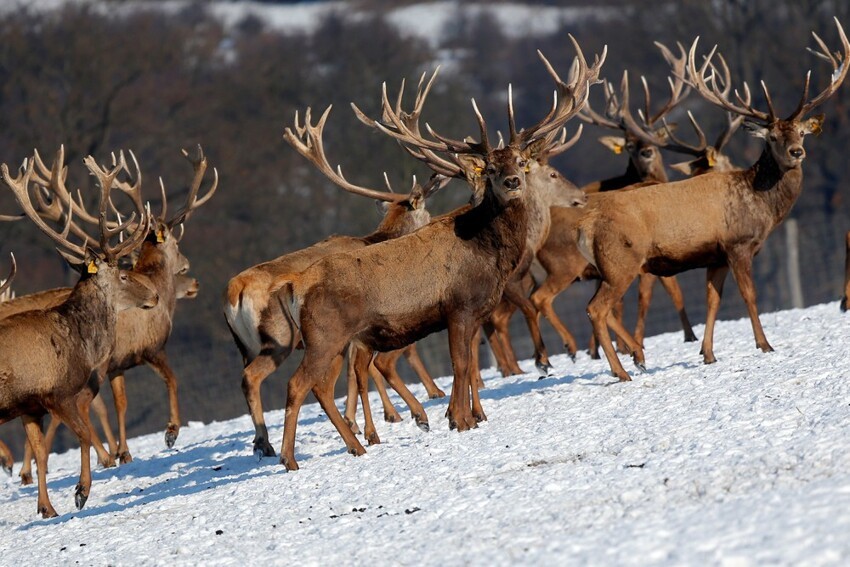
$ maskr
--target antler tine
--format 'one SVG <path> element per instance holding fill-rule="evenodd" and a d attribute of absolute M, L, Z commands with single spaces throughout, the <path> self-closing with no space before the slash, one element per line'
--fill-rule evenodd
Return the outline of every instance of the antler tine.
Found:
<path fill-rule="evenodd" d="M 208 165 L 206 157 L 200 144 L 197 147 L 196 157 L 192 157 L 186 149 L 181 149 L 181 153 L 189 161 L 193 168 L 194 174 L 192 182 L 190 186 L 185 205 L 178 211 L 174 218 L 164 222 L 170 228 L 182 223 L 186 222 L 194 211 L 206 203 L 216 192 L 219 180 L 218 176 L 217 169 L 213 167 L 213 181 L 211 187 L 203 197 L 198 198 L 198 193 L 207 169 Z M 165 199 L 164 186 L 163 188 L 163 199 Z"/>
<path fill-rule="evenodd" d="M 552 65 L 538 49 L 538 54 L 550 75 L 555 81 L 558 94 L 558 101 L 554 109 L 542 121 L 528 129 L 522 131 L 521 136 L 526 143 L 532 140 L 561 129 L 566 122 L 580 111 L 588 99 L 590 86 L 599 82 L 599 71 L 607 56 L 607 46 L 603 47 L 602 54 L 595 56 L 593 65 L 589 66 L 579 44 L 572 35 L 568 34 L 570 40 L 576 52 L 574 67 L 571 67 L 571 75 L 574 75 L 574 82 L 567 84 L 562 81 Z"/>
<path fill-rule="evenodd" d="M 510 143 L 514 143 L 516 139 L 517 134 L 514 111 L 513 103 L 512 88 L 512 84 L 508 84 L 508 108 L 509 130 L 509 137 Z M 501 132 L 500 135 L 501 138 Z"/>
<path fill-rule="evenodd" d="M 812 34 L 821 51 L 808 50 L 818 57 L 829 62 L 833 69 L 830 79 L 830 84 L 819 94 L 813 99 L 808 101 L 809 76 L 807 75 L 801 100 L 794 112 L 789 116 L 788 120 L 796 120 L 807 114 L 832 96 L 843 82 L 847 75 L 848 71 L 847 61 L 850 56 L 850 43 L 840 22 L 834 17 L 842 45 L 843 53 L 837 52 L 831 53 L 822 39 L 814 31 Z"/>
<path fill-rule="evenodd" d="M 687 114 L 690 122 L 698 138 L 698 143 L 694 145 L 683 141 L 674 134 L 673 130 L 668 124 L 666 119 L 662 119 L 668 141 L 659 145 L 671 151 L 697 156 L 702 156 L 708 146 L 706 136 L 690 110 Z"/>
<path fill-rule="evenodd" d="M 622 129 L 622 125 L 620 113 L 620 109 L 613 86 L 606 79 L 603 83 L 603 90 L 605 94 L 605 102 L 606 114 L 604 116 L 594 111 L 590 104 L 589 99 L 577 116 L 585 122 L 612 129 Z"/>
<path fill-rule="evenodd" d="M 86 252 L 86 244 L 81 245 L 75 244 L 68 239 L 73 211 L 69 201 L 69 206 L 66 224 L 62 232 L 58 233 L 45 222 L 34 208 L 30 198 L 28 187 L 32 176 L 35 160 L 28 160 L 25 167 L 16 177 L 12 177 L 6 164 L 0 165 L 0 175 L 5 183 L 13 192 L 16 200 L 28 218 L 45 234 L 58 245 L 58 249 L 61 255 L 75 264 L 81 264 L 85 262 Z"/>
<path fill-rule="evenodd" d="M 583 130 L 583 124 L 580 123 L 574 135 L 567 141 L 567 131 L 566 126 L 562 128 L 560 136 L 554 137 L 554 141 L 549 144 L 545 154 L 547 158 L 549 158 L 562 153 L 574 146 L 581 137 Z"/>
<path fill-rule="evenodd" d="M 671 71 L 672 77 L 668 76 L 668 85 L 670 88 L 670 96 L 668 100 L 660 110 L 654 115 L 651 115 L 649 99 L 647 94 L 645 115 L 648 125 L 652 126 L 659 120 L 668 114 L 671 110 L 682 102 L 689 95 L 689 90 L 684 78 L 688 59 L 688 54 L 681 42 L 676 42 L 679 49 L 679 56 L 673 55 L 672 51 L 658 41 L 654 43 L 660 50 L 665 60 L 671 67 Z M 641 78 L 644 85 L 645 92 L 648 93 L 648 88 L 643 77 Z"/>
<path fill-rule="evenodd" d="M 0 282 L 0 296 L 2 296 L 8 289 L 14 279 L 16 275 L 17 270 L 16 261 L 14 254 L 10 252 L 11 262 L 11 267 L 9 275 L 5 279 Z"/>
<path fill-rule="evenodd" d="M 117 228 L 110 229 L 108 223 L 107 216 L 110 199 L 110 193 L 114 184 L 116 176 L 127 166 L 122 152 L 117 164 L 113 153 L 113 160 L 114 166 L 108 170 L 97 163 L 91 155 L 84 157 L 84 163 L 91 173 L 95 177 L 100 188 L 99 218 L 100 232 L 99 243 L 101 251 L 105 254 L 107 262 L 114 264 L 118 258 L 109 244 L 109 239 L 128 227 L 120 224 Z M 130 220 L 134 220 L 136 215 L 132 215 Z"/>
<path fill-rule="evenodd" d="M 323 128 L 332 108 L 331 104 L 324 112 L 315 126 L 311 125 L 311 110 L 309 106 L 305 113 L 305 123 L 303 128 L 299 127 L 296 114 L 295 129 L 298 134 L 288 127 L 285 128 L 283 137 L 294 149 L 312 163 L 329 179 L 335 184 L 346 191 L 379 200 L 391 202 L 402 200 L 406 196 L 395 193 L 380 191 L 352 184 L 345 179 L 339 166 L 335 171 L 330 165 L 326 157 L 322 140 Z"/>
<path fill-rule="evenodd" d="M 436 172 L 431 175 L 429 179 L 422 187 L 422 194 L 425 199 L 429 198 L 448 183 L 454 176 L 447 176 Z"/>
<path fill-rule="evenodd" d="M 37 171 L 34 170 L 35 182 L 47 188 L 57 196 L 59 203 L 70 202 L 76 216 L 88 224 L 97 225 L 99 221 L 97 217 L 89 213 L 85 207 L 81 198 L 78 203 L 72 199 L 72 192 L 68 190 L 65 184 L 68 168 L 64 164 L 64 145 L 60 145 L 55 158 L 50 168 L 45 165 L 38 151 L 34 150 L 33 160 Z"/>
<path fill-rule="evenodd" d="M 719 135 L 714 145 L 716 151 L 720 152 L 730 140 L 732 136 L 738 129 L 743 122 L 745 117 L 734 113 L 727 112 L 726 115 L 727 119 L 727 123 L 725 128 Z M 751 97 L 749 91 L 746 91 L 744 104 L 749 105 Z"/>
<path fill-rule="evenodd" d="M 739 106 L 731 102 L 724 96 L 717 83 L 715 67 L 711 64 L 711 60 L 717 49 L 716 44 L 704 59 L 703 64 L 697 69 L 695 58 L 699 37 L 696 37 L 689 51 L 687 71 L 689 85 L 699 92 L 701 96 L 710 102 L 730 112 L 770 123 L 770 116 L 766 113 L 756 110 L 750 105 Z M 712 83 L 710 88 L 707 84 L 705 74 L 708 69 L 711 69 L 711 76 L 708 80 Z M 748 85 L 744 83 L 745 94 L 749 89 Z M 741 102 L 741 98 L 736 92 L 736 98 Z"/>
<path fill-rule="evenodd" d="M 66 214 L 59 201 L 59 197 L 55 193 L 51 193 L 46 187 L 40 185 L 34 189 L 36 201 L 37 210 L 40 216 L 61 226 L 69 221 L 65 218 Z M 71 221 L 69 224 L 71 232 L 80 239 L 87 240 L 95 240 L 75 222 Z"/>

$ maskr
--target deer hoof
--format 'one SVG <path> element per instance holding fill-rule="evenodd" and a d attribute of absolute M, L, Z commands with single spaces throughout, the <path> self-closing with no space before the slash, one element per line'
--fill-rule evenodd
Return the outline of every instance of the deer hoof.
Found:
<path fill-rule="evenodd" d="M 174 445 L 179 433 L 179 428 L 175 425 L 169 424 L 165 432 L 165 441 L 166 445 L 170 450 Z"/>
<path fill-rule="evenodd" d="M 774 349 L 767 343 L 766 343 L 762 345 L 758 345 L 758 348 L 760 348 L 762 352 L 774 352 Z"/>
<path fill-rule="evenodd" d="M 280 464 L 284 465 L 287 471 L 296 471 L 300 469 L 297 463 L 294 458 L 290 459 L 281 455 Z"/>
<path fill-rule="evenodd" d="M 118 454 L 118 460 L 120 464 L 126 464 L 130 463 L 134 460 L 129 452 L 129 451 L 123 451 Z"/>
<path fill-rule="evenodd" d="M 4 464 L 2 468 L 7 475 L 10 476 L 12 475 L 12 466 L 10 465 L 6 465 Z"/>
<path fill-rule="evenodd" d="M 84 506 L 88 498 L 88 494 L 86 493 L 81 485 L 77 485 L 75 492 L 75 504 L 78 510 L 81 510 Z"/>
<path fill-rule="evenodd" d="M 348 449 L 348 453 L 354 456 L 360 456 L 366 453 L 365 449 L 361 447 L 358 443 L 358 445 L 351 447 Z M 377 437 L 377 434 L 375 434 L 375 437 Z M 380 442 L 379 439 L 378 442 Z"/>
<path fill-rule="evenodd" d="M 566 347 L 568 351 L 567 353 L 570 358 L 571 362 L 575 363 L 577 354 L 575 351 L 571 351 L 567 345 L 565 345 L 565 349 Z"/>
<path fill-rule="evenodd" d="M 382 443 L 376 431 L 366 436 L 369 445 L 376 445 Z M 355 450 L 351 449 L 349 452 L 352 454 L 356 454 Z"/>
<path fill-rule="evenodd" d="M 114 456 L 110 455 L 109 454 L 106 458 L 99 461 L 101 466 L 104 468 L 109 468 L 117 466 L 117 464 Z"/>
<path fill-rule="evenodd" d="M 636 360 L 634 362 L 635 367 L 639 369 L 642 372 L 647 372 L 645 362 Z"/>
<path fill-rule="evenodd" d="M 345 418 L 343 418 L 345 422 L 349 427 L 354 434 L 359 434 L 360 432 L 359 426 L 357 425 L 356 421 L 352 420 L 349 419 L 344 417 Z"/>
<path fill-rule="evenodd" d="M 32 485 L 33 483 L 33 479 L 31 474 L 26 473 L 22 473 L 21 476 L 21 485 L 23 486 Z"/>
<path fill-rule="evenodd" d="M 685 334 L 684 341 L 685 342 L 696 342 L 698 339 L 695 334 L 691 331 L 691 332 Z"/>
<path fill-rule="evenodd" d="M 543 376 L 550 376 L 553 370 L 553 366 L 547 361 L 537 361 L 535 365 L 540 373 L 541 372 Z"/>
<path fill-rule="evenodd" d="M 397 423 L 402 421 L 402 417 L 397 413 L 386 413 L 385 412 L 384 417 L 385 422 L 392 423 Z"/>
<path fill-rule="evenodd" d="M 426 421 L 417 421 L 416 423 L 419 428 L 420 429 L 425 432 L 430 432 L 430 426 L 428 422 Z"/>
<path fill-rule="evenodd" d="M 850 306 L 850 300 L 849 302 L 847 296 L 843 296 L 841 300 L 840 305 L 840 309 L 842 313 L 846 312 Z"/>
<path fill-rule="evenodd" d="M 479 413 L 475 413 L 473 416 L 477 424 L 478 423 L 486 421 L 487 421 L 487 418 L 486 413 L 485 415 L 483 411 Z"/>
<path fill-rule="evenodd" d="M 58 516 L 57 512 L 49 505 L 39 507 L 38 513 L 40 513 L 43 519 L 53 518 Z"/>
<path fill-rule="evenodd" d="M 264 438 L 260 438 L 255 440 L 253 449 L 258 461 L 265 457 L 273 457 L 277 455 L 274 450 L 268 442 Z"/>
<path fill-rule="evenodd" d="M 435 399 L 444 398 L 446 394 L 442 390 L 438 389 L 436 391 L 428 395 L 430 399 Z"/>

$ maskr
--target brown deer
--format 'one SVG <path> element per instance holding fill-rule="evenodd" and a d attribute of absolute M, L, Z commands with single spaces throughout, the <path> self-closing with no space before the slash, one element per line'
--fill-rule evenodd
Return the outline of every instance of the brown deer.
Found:
<path fill-rule="evenodd" d="M 12 267 L 10 275 L 5 279 L 0 281 L 0 304 L 14 297 L 10 287 L 16 273 L 16 262 L 12 253 Z M 0 441 L 0 467 L 10 475 L 12 474 L 12 467 L 14 463 L 14 458 L 9 448 L 4 442 Z M 13 218 L 4 215 L 0 215 L 0 220 L 9 220 Z"/>
<path fill-rule="evenodd" d="M 100 463 L 105 467 L 115 466 L 115 459 L 119 454 L 118 445 L 109 422 L 107 408 L 99 392 L 91 401 L 91 409 L 97 416 L 108 442 L 110 450 L 106 452 L 96 435 L 96 431 L 92 431 L 92 444 L 98 453 Z M 192 299 L 196 297 L 199 289 L 199 284 L 198 280 L 185 274 L 178 274 L 174 276 L 175 282 L 174 286 L 176 299 Z M 34 455 L 30 445 L 26 443 L 22 468 L 20 472 L 21 484 L 26 486 L 33 483 L 31 467 Z M 45 450 L 49 454 L 61 421 L 52 416 L 50 423 L 44 435 L 44 442 Z M 60 294 L 53 294 L 62 299 L 55 304 L 62 303 L 70 294 L 72 288 L 59 288 Z M 140 314 L 131 312 L 123 316 L 121 311 L 118 315 L 119 322 L 124 316 L 136 316 Z M 52 307 L 52 305 L 41 307 L 41 309 Z"/>
<path fill-rule="evenodd" d="M 736 103 L 723 96 L 711 63 L 713 50 L 699 69 L 695 62 L 698 39 L 690 47 L 688 63 L 688 81 L 705 99 L 727 111 L 746 116 L 744 126 L 754 135 L 765 140 L 764 150 L 755 164 L 743 171 L 712 173 L 678 182 L 657 185 L 628 193 L 607 193 L 589 205 L 577 228 L 577 237 L 582 252 L 598 270 L 602 279 L 601 286 L 588 305 L 588 313 L 614 375 L 622 381 L 631 380 L 615 354 L 608 332 L 608 325 L 627 338 L 635 363 L 641 368 L 644 364 L 643 349 L 619 326 L 608 318 L 611 308 L 621 297 L 632 280 L 641 272 L 669 275 L 699 267 L 707 267 L 707 319 L 702 351 L 705 364 L 714 362 L 713 331 L 726 273 L 731 269 L 748 310 L 757 346 L 764 352 L 772 351 L 759 320 L 751 271 L 752 260 L 774 228 L 787 216 L 802 190 L 803 139 L 805 135 L 820 132 L 824 116 L 804 117 L 832 96 L 846 78 L 850 44 L 837 18 L 836 23 L 844 51 L 843 55 L 832 55 L 822 40 L 815 34 L 820 51 L 816 54 L 831 63 L 833 72 L 829 86 L 812 99 L 808 99 L 809 73 L 799 105 L 785 120 L 777 118 L 766 85 L 761 82 L 768 111 L 757 110 L 738 95 Z"/>
<path fill-rule="evenodd" d="M 676 137 L 673 129 L 666 122 L 666 113 L 682 100 L 682 80 L 671 80 L 671 97 L 658 113 L 652 115 L 649 90 L 646 81 L 642 76 L 645 104 L 640 124 L 632 117 L 628 102 L 628 76 L 621 85 L 622 100 L 618 100 L 609 86 L 607 93 L 606 118 L 585 107 L 584 114 L 596 123 L 623 129 L 625 136 L 621 142 L 625 148 L 649 150 L 641 159 L 630 152 L 630 172 L 643 172 L 647 175 L 644 181 L 618 189 L 645 187 L 666 180 L 666 173 L 662 176 L 652 173 L 658 166 L 663 173 L 663 165 L 658 148 L 693 156 L 693 161 L 672 165 L 676 169 L 691 176 L 713 171 L 728 171 L 733 169 L 730 159 L 721 152 L 744 118 L 727 112 L 727 124 L 718 136 L 714 145 L 708 145 L 705 134 L 691 113 L 687 114 L 698 138 L 697 144 L 691 144 Z M 546 278 L 532 295 L 532 300 L 556 330 L 571 355 L 577 351 L 575 339 L 553 309 L 554 298 L 577 280 L 598 279 L 598 272 L 581 254 L 574 236 L 574 228 L 583 211 L 555 207 L 552 211 L 553 223 L 549 238 L 537 256 L 547 273 Z M 646 316 L 651 299 L 654 282 L 659 278 L 669 295 L 679 315 L 686 343 L 696 339 L 684 308 L 682 292 L 675 277 L 658 277 L 644 272 L 639 278 L 638 313 L 634 339 L 643 345 Z M 683 56 L 675 57 L 670 50 L 660 43 L 656 43 L 676 75 L 684 74 L 687 54 L 683 46 L 678 46 Z M 613 190 L 625 179 L 636 179 L 632 173 L 592 185 L 592 190 L 598 192 Z M 731 90 L 730 73 L 722 57 L 720 61 L 724 91 L 727 96 Z M 591 358 L 598 358 L 595 339 L 591 344 Z M 647 121 L 646 116 L 655 116 Z"/>
<path fill-rule="evenodd" d="M 175 276 L 188 271 L 189 261 L 179 250 L 178 246 L 186 222 L 195 210 L 207 202 L 214 194 L 218 185 L 218 175 L 215 169 L 211 186 L 201 198 L 197 196 L 209 165 L 199 145 L 193 157 L 185 150 L 181 151 L 193 168 L 193 177 L 184 206 L 169 219 L 166 190 L 160 178 L 162 208 L 144 241 L 135 253 L 132 271 L 147 276 L 157 288 L 161 299 L 155 308 L 141 312 L 133 312 L 118 316 L 118 340 L 112 353 L 107 369 L 117 414 L 119 438 L 116 455 L 109 457 L 102 456 L 99 441 L 94 442 L 104 466 L 113 466 L 116 458 L 122 463 L 132 462 L 132 457 L 127 446 L 126 425 L 127 402 L 124 383 L 124 371 L 144 363 L 149 365 L 165 383 L 169 399 L 169 418 L 165 433 L 166 446 L 172 447 L 179 433 L 180 423 L 176 376 L 168 363 L 165 346 L 171 331 L 176 299 Z M 82 201 L 75 203 L 65 185 L 67 170 L 64 166 L 64 148 L 60 148 L 51 168 L 47 168 L 37 152 L 35 158 L 38 184 L 47 188 L 54 197 L 50 202 L 36 192 L 42 217 L 55 221 L 59 220 L 61 212 L 56 210 L 60 203 L 71 202 L 74 214 L 89 223 L 99 222 L 82 205 Z M 116 181 L 124 192 L 135 196 L 140 207 L 142 175 L 134 154 L 129 152 L 135 168 L 134 184 L 131 188 L 126 182 Z M 42 294 L 34 294 L 33 301 L 46 301 Z M 75 223 L 71 223 L 71 231 L 82 232 Z M 105 425 L 107 436 L 111 436 L 111 430 Z M 96 406 L 101 416 L 103 410 Z"/>
<path fill-rule="evenodd" d="M 540 373 L 547 374 L 551 368 L 539 328 L 538 314 L 521 283 L 531 264 L 535 253 L 546 239 L 550 225 L 549 207 L 559 205 L 567 207 L 583 206 L 586 201 L 586 196 L 549 164 L 548 160 L 572 147 L 581 135 L 581 126 L 568 141 L 565 129 L 560 137 L 550 135 L 533 149 L 526 174 L 526 180 L 531 190 L 523 193 L 529 215 L 529 222 L 526 255 L 517 272 L 506 287 L 504 300 L 523 311 L 535 348 L 535 363 Z M 394 109 L 388 99 L 384 88 L 382 102 L 384 116 L 394 115 L 415 135 L 420 136 L 419 118 L 426 99 L 439 70 L 438 67 L 423 90 L 425 74 L 420 78 L 413 110 L 409 113 L 402 111 L 403 81 Z M 485 330 L 504 374 L 521 374 L 517 358 L 506 334 L 500 335 L 495 334 L 499 322 L 491 319 L 485 322 Z M 464 175 L 460 168 L 431 151 L 406 147 L 410 154 L 424 162 L 435 171 L 456 177 Z M 377 129 L 379 125 L 352 103 L 352 107 L 360 122 Z M 542 59 L 552 77 L 558 76 L 547 60 L 541 55 Z M 514 128 L 511 110 L 511 128 Z M 510 86 L 508 96 L 512 99 Z"/>
<path fill-rule="evenodd" d="M 456 163 L 463 166 L 475 194 L 481 194 L 480 203 L 443 217 L 406 236 L 350 252 L 325 257 L 288 280 L 278 296 L 300 330 L 305 350 L 303 359 L 288 384 L 281 461 L 290 471 L 298 468 L 294 451 L 298 412 L 311 389 L 353 455 L 366 452 L 334 406 L 333 387 L 345 346 L 350 342 L 374 352 L 396 350 L 440 329 L 447 329 L 454 374 L 452 393 L 447 414 L 450 426 L 463 432 L 486 418 L 472 380 L 471 351 L 476 331 L 500 300 L 505 287 L 525 252 L 528 220 L 522 192 L 526 190 L 527 149 L 564 125 L 582 106 L 605 55 L 589 68 L 577 43 L 571 38 L 579 55 L 577 68 L 570 85 L 558 80 L 561 96 L 546 117 L 533 127 L 517 132 L 510 112 L 510 140 L 504 148 L 494 148 L 489 142 L 485 121 L 473 103 L 480 130 L 480 142 L 453 140 L 428 130 L 436 140 L 416 135 L 398 115 L 384 113 L 389 122 L 378 126 L 408 145 L 455 156 Z M 368 356 L 355 361 L 357 376 L 366 376 Z"/>
<path fill-rule="evenodd" d="M 25 312 L 0 321 L 0 372 L 5 378 L 0 385 L 0 424 L 21 416 L 30 443 L 35 451 L 38 468 L 38 510 L 44 518 L 58 515 L 48 499 L 45 474 L 47 456 L 43 443 L 41 419 L 49 411 L 69 425 L 79 440 L 81 451 L 81 474 L 75 493 L 76 507 L 83 508 L 91 487 L 89 402 L 99 386 L 98 372 L 106 363 L 115 340 L 117 312 L 136 307 L 153 308 L 159 299 L 148 278 L 117 268 L 117 261 L 142 243 L 151 222 L 149 212 L 138 206 L 142 201 L 132 198 L 137 210 L 127 223 L 110 229 L 106 221 L 110 193 L 116 178 L 127 166 L 122 153 L 117 164 L 108 171 L 102 168 L 90 156 L 84 161 L 100 186 L 100 238 L 90 238 L 77 245 L 68 234 L 73 210 L 69 202 L 67 213 L 68 223 L 60 233 L 53 229 L 37 214 L 30 197 L 30 186 L 35 160 L 28 160 L 17 177 L 12 177 L 6 165 L 0 166 L 0 174 L 28 218 L 58 245 L 60 253 L 82 276 L 68 299 L 61 305 L 51 309 Z M 113 245 L 109 241 L 131 225 L 136 228 L 120 243 Z M 77 395 L 87 391 L 89 396 Z"/>
<path fill-rule="evenodd" d="M 844 293 L 840 305 L 842 312 L 846 312 L 850 307 L 850 231 L 848 231 L 846 235 L 845 241 L 846 247 L 845 266 Z"/>
<path fill-rule="evenodd" d="M 426 208 L 426 200 L 450 180 L 445 176 L 434 176 L 422 187 L 414 181 L 412 191 L 408 195 L 377 190 L 353 184 L 346 180 L 339 169 L 335 171 L 326 158 L 321 135 L 331 107 L 327 108 L 315 126 L 310 125 L 311 119 L 309 111 L 305 118 L 305 126 L 301 127 L 296 114 L 295 133 L 288 129 L 285 139 L 334 183 L 346 191 L 380 201 L 385 212 L 383 219 L 375 231 L 364 237 L 332 236 L 307 248 L 295 251 L 244 270 L 229 281 L 225 295 L 224 313 L 235 342 L 243 358 L 242 389 L 255 427 L 254 452 L 259 457 L 276 455 L 269 441 L 259 390 L 262 383 L 293 351 L 301 340 L 298 330 L 284 313 L 275 295 L 290 275 L 303 270 L 318 260 L 330 254 L 364 248 L 408 233 L 428 223 L 431 217 Z M 424 383 L 431 396 L 438 396 L 439 390 L 429 377 Z"/>

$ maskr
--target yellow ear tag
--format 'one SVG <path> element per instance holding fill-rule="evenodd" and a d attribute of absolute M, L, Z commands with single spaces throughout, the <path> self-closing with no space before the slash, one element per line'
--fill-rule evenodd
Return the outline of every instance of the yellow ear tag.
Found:
<path fill-rule="evenodd" d="M 95 274 L 99 271 L 94 261 L 92 261 L 94 260 L 90 261 L 87 267 L 87 272 L 90 274 Z"/>
<path fill-rule="evenodd" d="M 613 148 L 614 153 L 618 155 L 622 153 L 623 150 L 623 146 L 619 145 L 614 145 Z"/>
<path fill-rule="evenodd" d="M 716 161 L 713 153 L 709 153 L 707 156 L 708 165 L 712 168 L 716 166 Z"/>
<path fill-rule="evenodd" d="M 475 166 L 473 169 L 476 174 L 480 174 L 483 172 L 484 168 L 479 166 Z"/>
<path fill-rule="evenodd" d="M 157 230 L 156 233 L 156 237 L 157 243 L 163 243 L 164 241 L 164 234 L 162 230 Z"/>

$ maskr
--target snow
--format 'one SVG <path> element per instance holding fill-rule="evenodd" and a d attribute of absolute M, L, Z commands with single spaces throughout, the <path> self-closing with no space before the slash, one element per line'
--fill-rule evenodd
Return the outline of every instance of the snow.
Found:
<path fill-rule="evenodd" d="M 850 347 L 847 316 L 834 303 L 761 316 L 775 352 L 766 354 L 756 350 L 748 320 L 718 323 L 715 341 L 718 364 L 702 365 L 698 343 L 682 344 L 679 332 L 647 338 L 648 373 L 633 373 L 633 383 L 615 384 L 605 363 L 581 353 L 575 364 L 563 355 L 553 357 L 556 375 L 539 381 L 535 373 L 504 379 L 486 370 L 482 402 L 490 420 L 471 432 L 449 431 L 444 416 L 447 399 L 426 401 L 432 431 L 423 433 L 409 418 L 398 424 L 377 423 L 383 444 L 369 447 L 365 456 L 352 457 L 317 404 L 303 407 L 295 449 L 301 470 L 287 474 L 274 458 L 258 462 L 251 453 L 253 430 L 249 417 L 183 427 L 176 449 L 166 450 L 161 432 L 130 440 L 135 462 L 115 469 L 95 469 L 91 497 L 82 512 L 72 508 L 79 463 L 78 451 L 51 456 L 48 485 L 59 519 L 43 520 L 36 516 L 36 488 L 19 486 L 16 478 L 0 479 L 0 545 L 4 564 L 35 564 L 188 565 L 273 564 L 295 561 L 305 564 L 492 564 L 745 565 L 778 564 L 834 565 L 850 563 Z M 266 413 L 272 439 L 279 447 L 283 415 L 278 411 Z M 283 397 L 280 378 L 269 380 Z M 449 377 L 436 382 L 449 392 Z M 424 400 L 424 389 L 417 386 L 413 393 Z"/>

